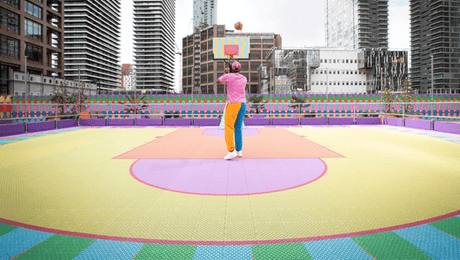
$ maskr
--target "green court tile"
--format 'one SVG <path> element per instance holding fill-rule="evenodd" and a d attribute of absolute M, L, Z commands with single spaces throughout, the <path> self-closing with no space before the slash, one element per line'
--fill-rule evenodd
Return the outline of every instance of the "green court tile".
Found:
<path fill-rule="evenodd" d="M 13 230 L 17 228 L 18 227 L 11 226 L 6 224 L 0 223 L 0 236 L 4 235 L 4 234 L 8 233 Z"/>
<path fill-rule="evenodd" d="M 428 224 L 438 229 L 455 237 L 460 239 L 460 218 L 454 217 L 452 218 L 446 219 Z"/>
<path fill-rule="evenodd" d="M 91 239 L 78 237 L 59 235 L 53 235 L 41 243 L 27 251 L 15 259 L 41 259 L 45 260 L 54 259 L 71 259 L 75 257 L 93 243 L 97 239 Z"/>
<path fill-rule="evenodd" d="M 379 260 L 384 259 L 420 259 L 431 259 L 427 254 L 407 241 L 396 234 L 392 232 L 383 232 L 385 233 L 380 233 L 361 236 L 351 238 L 357 243 L 357 244 L 375 258 Z"/>
<path fill-rule="evenodd" d="M 253 254 L 254 260 L 277 259 L 295 259 L 297 260 L 312 259 L 304 245 L 301 243 L 288 243 L 284 244 L 272 244 L 254 245 L 251 247 Z"/>
<path fill-rule="evenodd" d="M 149 259 L 160 259 L 165 260 L 169 259 L 174 260 L 178 259 L 185 260 L 189 259 L 192 260 L 195 254 L 196 246 L 188 245 L 180 245 L 158 244 L 145 244 L 135 258 L 136 260 Z"/>

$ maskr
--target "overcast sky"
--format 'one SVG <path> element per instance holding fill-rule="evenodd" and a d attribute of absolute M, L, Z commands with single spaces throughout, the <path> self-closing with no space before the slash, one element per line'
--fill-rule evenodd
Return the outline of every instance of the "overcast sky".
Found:
<path fill-rule="evenodd" d="M 286 0 L 282 1 L 268 0 L 217 0 L 217 23 L 226 25 L 227 29 L 233 29 L 234 24 L 239 20 L 243 25 L 243 32 L 274 33 L 281 35 L 283 47 L 306 47 L 325 46 L 324 27 L 324 0 Z M 405 49 L 409 50 L 410 46 L 409 0 L 390 0 L 389 15 L 389 49 Z M 122 0 L 122 18 L 121 63 L 133 63 L 133 5 L 132 0 Z M 176 40 L 177 46 L 181 50 L 183 37 L 191 34 L 193 25 L 192 19 L 193 13 L 193 0 L 176 0 Z M 179 87 L 180 67 L 180 56 L 176 54 L 175 87 Z"/>

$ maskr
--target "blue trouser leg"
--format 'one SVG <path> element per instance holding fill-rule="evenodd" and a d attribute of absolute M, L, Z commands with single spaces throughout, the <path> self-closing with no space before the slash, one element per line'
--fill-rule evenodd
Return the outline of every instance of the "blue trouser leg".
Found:
<path fill-rule="evenodd" d="M 242 149 L 243 144 L 242 135 L 242 128 L 243 122 L 246 112 L 246 103 L 242 103 L 239 111 L 237 117 L 235 124 L 235 148 L 237 151 L 241 151 Z"/>

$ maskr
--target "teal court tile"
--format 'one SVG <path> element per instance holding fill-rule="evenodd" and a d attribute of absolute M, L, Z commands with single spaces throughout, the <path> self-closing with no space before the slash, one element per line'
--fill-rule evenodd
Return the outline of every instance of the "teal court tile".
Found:
<path fill-rule="evenodd" d="M 393 231 L 395 233 L 406 240 L 426 253 L 430 257 L 433 259 L 460 259 L 460 240 L 431 226 L 427 224 L 426 225 L 416 226 L 404 229 Z"/>
<path fill-rule="evenodd" d="M 93 260 L 101 259 L 112 260 L 132 260 L 137 254 L 141 249 L 143 245 L 142 243 L 126 242 L 112 241 L 102 240 L 98 240 L 93 243 L 87 248 L 75 257 L 73 260 Z"/>
<path fill-rule="evenodd" d="M 91 239 L 87 238 L 70 236 L 60 235 L 55 234 L 29 250 L 20 255 L 16 258 L 17 260 L 26 259 L 41 259 L 45 260 L 50 259 L 72 259 L 83 251 L 96 241 L 95 239 Z"/>
<path fill-rule="evenodd" d="M 20 228 L 18 228 L 1 236 L 0 237 L 0 260 L 9 259 L 18 255 L 42 242 L 53 235 L 53 234 Z"/>
<path fill-rule="evenodd" d="M 340 239 L 336 239 L 319 241 L 305 242 L 303 243 L 313 260 L 326 260 L 330 259 L 341 260 L 356 260 L 361 259 L 372 260 L 373 258 L 367 253 L 356 243 L 350 238 L 344 238 Z"/>
<path fill-rule="evenodd" d="M 0 222 L 0 236 L 1 236 L 10 232 L 16 229 L 17 229 L 17 227 L 8 225 L 6 224 L 4 224 Z"/>
<path fill-rule="evenodd" d="M 186 260 L 192 260 L 194 256 L 196 250 L 196 246 L 186 245 L 181 245 L 159 244 L 145 244 L 135 258 L 135 260 L 149 259 L 177 260 L 175 259 Z"/>
<path fill-rule="evenodd" d="M 197 246 L 193 260 L 212 260 L 216 259 L 229 260 L 237 259 L 242 260 L 252 260 L 251 246 Z"/>
<path fill-rule="evenodd" d="M 254 245 L 251 247 L 253 254 L 254 260 L 285 259 L 294 259 L 298 260 L 302 259 L 303 260 L 312 259 L 309 253 L 305 247 L 302 243 L 287 243 L 285 244 L 270 244 Z"/>
<path fill-rule="evenodd" d="M 426 259 L 431 259 L 428 255 L 418 248 L 394 233 L 392 232 L 384 232 L 380 233 L 358 236 L 359 237 L 352 237 L 351 239 L 358 244 L 358 245 L 375 259 L 383 259 L 387 260 L 402 259 L 415 259 L 419 260 Z"/>

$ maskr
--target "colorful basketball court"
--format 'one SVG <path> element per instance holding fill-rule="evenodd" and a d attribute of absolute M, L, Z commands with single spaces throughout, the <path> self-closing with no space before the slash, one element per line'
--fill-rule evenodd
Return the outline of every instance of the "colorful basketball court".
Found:
<path fill-rule="evenodd" d="M 222 159 L 226 154 L 223 131 L 216 128 L 118 127 L 84 127 L 4 138 L 0 139 L 0 206 L 0 259 L 144 259 L 460 259 L 460 136 L 435 132 L 385 126 L 361 126 L 329 127 L 247 127 L 244 131 L 243 158 L 227 161 Z"/>

